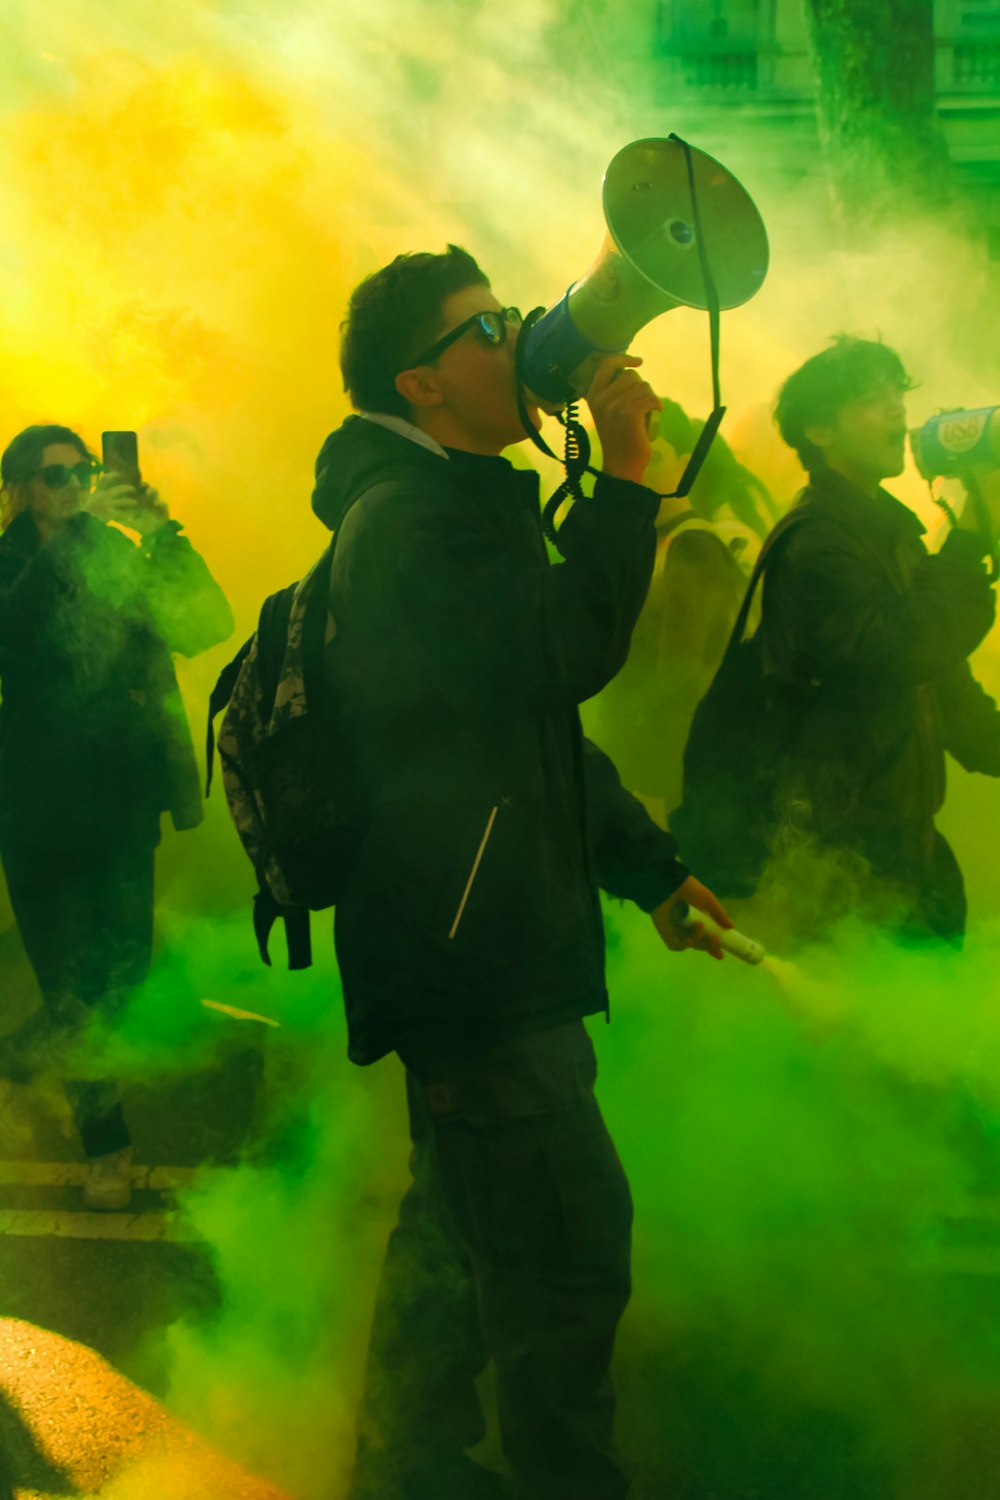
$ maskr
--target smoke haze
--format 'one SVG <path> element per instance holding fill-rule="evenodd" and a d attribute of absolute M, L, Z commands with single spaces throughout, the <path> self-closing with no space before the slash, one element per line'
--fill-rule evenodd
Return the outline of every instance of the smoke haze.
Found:
<path fill-rule="evenodd" d="M 771 430 L 769 412 L 779 381 L 837 331 L 881 337 L 899 349 L 918 386 L 909 399 L 912 423 L 941 406 L 995 403 L 999 293 L 977 236 L 927 220 L 891 224 L 863 251 L 835 247 L 818 164 L 804 181 L 789 175 L 781 134 L 666 98 L 641 10 L 543 0 L 371 0 L 371 4 L 184 0 L 158 7 L 119 0 L 8 0 L 0 56 L 0 269 L 0 401 L 7 437 L 34 420 L 65 421 L 95 445 L 103 428 L 138 428 L 144 476 L 158 487 L 227 592 L 238 620 L 233 641 L 180 668 L 197 741 L 210 682 L 254 624 L 263 597 L 302 574 L 327 541 L 308 507 L 314 454 L 347 411 L 337 364 L 338 330 L 352 285 L 400 251 L 465 244 L 486 268 L 504 302 L 549 303 L 588 268 L 601 244 L 600 180 L 611 155 L 631 138 L 677 131 L 725 161 L 756 199 L 772 236 L 772 270 L 759 297 L 723 319 L 724 434 L 785 506 L 802 478 Z M 901 951 L 847 921 L 795 960 L 799 974 L 781 988 L 763 973 L 666 954 L 638 911 L 608 910 L 614 1025 L 595 1026 L 605 1107 L 637 1200 L 636 1296 L 621 1336 L 622 1437 L 661 1485 L 680 1485 L 683 1460 L 722 1464 L 712 1436 L 725 1421 L 752 1495 L 754 1440 L 776 1453 L 856 1451 L 865 1473 L 906 1475 L 909 1496 L 926 1495 L 904 1429 L 915 1413 L 978 1403 L 997 1373 L 997 1334 L 969 1311 L 969 1280 L 949 1269 L 946 1225 L 982 1193 L 954 1122 L 995 1143 L 1000 1089 L 998 787 L 955 772 L 943 826 L 968 874 L 973 922 L 965 954 Z M 401 1073 L 393 1060 L 363 1074 L 349 1066 L 326 916 L 313 922 L 318 966 L 305 976 L 259 967 L 248 921 L 251 875 L 216 791 L 198 832 L 166 839 L 158 857 L 158 964 L 110 1043 L 126 1077 L 203 1065 L 230 1032 L 198 1005 L 204 997 L 274 1017 L 282 1028 L 263 1036 L 272 1152 L 237 1169 L 207 1173 L 182 1208 L 210 1244 L 224 1299 L 215 1321 L 171 1330 L 171 1411 L 302 1500 L 327 1498 L 344 1474 L 378 1262 L 406 1169 Z M 695 415 L 710 407 L 706 320 L 682 309 L 644 329 L 635 344 L 655 385 Z M 894 491 L 936 525 L 925 487 L 910 468 Z M 988 641 L 975 666 L 987 685 L 998 682 L 995 645 Z M 768 913 L 749 907 L 740 924 L 768 941 Z"/>

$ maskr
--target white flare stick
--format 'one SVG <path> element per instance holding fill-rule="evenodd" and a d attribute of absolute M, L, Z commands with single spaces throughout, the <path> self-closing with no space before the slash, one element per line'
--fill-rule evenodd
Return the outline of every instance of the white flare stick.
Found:
<path fill-rule="evenodd" d="M 742 961 L 752 965 L 759 965 L 766 956 L 766 951 L 761 944 L 734 929 L 724 929 L 703 912 L 692 910 L 686 903 L 680 902 L 673 909 L 672 917 L 675 924 L 683 928 L 690 928 L 700 922 L 706 931 L 717 937 L 723 949 Z"/>

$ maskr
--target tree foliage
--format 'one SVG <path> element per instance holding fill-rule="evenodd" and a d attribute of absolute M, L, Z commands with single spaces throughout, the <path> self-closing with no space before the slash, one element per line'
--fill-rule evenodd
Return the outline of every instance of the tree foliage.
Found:
<path fill-rule="evenodd" d="M 820 131 L 837 206 L 846 229 L 858 231 L 903 206 L 918 206 L 931 213 L 947 204 L 952 194 L 949 155 L 935 110 L 933 0 L 805 0 L 814 58 L 818 74 Z"/>

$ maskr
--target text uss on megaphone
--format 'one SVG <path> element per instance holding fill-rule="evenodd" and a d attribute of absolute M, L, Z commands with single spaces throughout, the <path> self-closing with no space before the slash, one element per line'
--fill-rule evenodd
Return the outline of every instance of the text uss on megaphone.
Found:
<path fill-rule="evenodd" d="M 1000 405 L 970 409 L 960 408 L 938 412 L 920 427 L 910 430 L 910 444 L 918 470 L 927 481 L 937 477 L 960 476 L 978 468 L 1000 468 Z"/>

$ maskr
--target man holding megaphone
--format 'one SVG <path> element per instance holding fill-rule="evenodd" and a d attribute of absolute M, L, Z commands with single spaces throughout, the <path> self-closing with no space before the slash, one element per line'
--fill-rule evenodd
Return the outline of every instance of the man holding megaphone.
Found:
<path fill-rule="evenodd" d="M 798 450 L 810 478 L 799 504 L 808 517 L 775 560 L 769 575 L 762 628 L 769 661 L 778 674 L 808 672 L 813 685 L 792 756 L 790 780 L 807 807 L 811 826 L 825 846 L 852 850 L 864 857 L 873 883 L 862 899 L 908 933 L 960 941 L 967 920 L 964 884 L 957 860 L 934 820 L 944 800 L 946 752 L 970 771 L 1000 776 L 1000 712 L 973 676 L 967 659 L 995 623 L 996 603 L 987 560 L 995 556 L 1000 517 L 996 460 L 951 469 L 966 482 L 967 498 L 940 550 L 928 553 L 917 516 L 882 488 L 882 481 L 903 471 L 906 433 L 905 395 L 911 382 L 896 352 L 880 343 L 842 337 L 788 378 L 779 397 L 775 418 L 786 441 Z"/>
<path fill-rule="evenodd" d="M 688 851 L 695 850 L 727 896 L 754 878 L 747 859 L 739 871 L 708 854 L 711 837 L 731 828 L 737 811 L 749 846 L 760 833 L 759 866 L 773 849 L 794 860 L 803 844 L 834 853 L 838 896 L 881 924 L 914 937 L 960 941 L 967 921 L 964 882 L 954 854 L 934 822 L 945 794 L 946 752 L 968 770 L 1000 777 L 1000 712 L 971 673 L 968 659 L 994 624 L 996 603 L 986 560 L 994 558 L 1000 527 L 1000 461 L 990 446 L 990 409 L 935 418 L 911 438 L 925 476 L 947 473 L 963 478 L 969 495 L 939 551 L 928 553 L 918 517 L 881 486 L 904 469 L 908 377 L 898 353 L 879 342 L 841 336 L 787 378 L 774 413 L 781 435 L 799 456 L 809 480 L 796 505 L 770 537 L 757 570 L 767 567 L 760 629 L 748 641 L 733 639 L 712 688 L 698 709 L 687 752 L 684 802 L 670 820 Z M 748 788 L 769 817 L 753 821 L 745 806 Z M 711 727 L 725 717 L 732 754 Z"/>
<path fill-rule="evenodd" d="M 361 786 L 365 821 L 353 870 L 335 916 L 352 1060 L 365 1065 L 395 1050 L 406 1066 L 415 1173 L 388 1250 L 376 1311 L 360 1424 L 356 1498 L 502 1494 L 499 1481 L 464 1456 L 484 1432 L 472 1381 L 490 1355 L 497 1366 L 504 1450 L 526 1500 L 619 1500 L 629 1486 L 613 1446 L 609 1368 L 616 1326 L 628 1299 L 631 1209 L 628 1184 L 594 1099 L 595 1055 L 582 1018 L 608 1010 L 598 886 L 651 912 L 666 945 L 721 956 L 718 940 L 670 920 L 679 901 L 731 926 L 717 899 L 677 862 L 675 843 L 622 787 L 612 763 L 582 737 L 577 708 L 620 669 L 652 575 L 659 498 L 640 483 L 651 452 L 645 419 L 660 403 L 626 352 L 599 359 L 586 395 L 604 454 L 592 497 L 574 507 L 558 535 L 564 561 L 550 567 L 539 526 L 538 477 L 499 456 L 524 438 L 515 368 L 520 315 L 498 300 L 472 256 L 452 245 L 444 254 L 402 255 L 355 289 L 344 330 L 340 364 L 356 413 L 326 440 L 318 460 L 313 510 L 336 535 L 329 606 L 337 628 L 327 654 L 327 686 Z"/>

